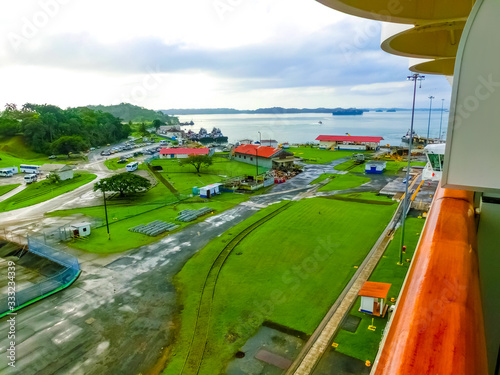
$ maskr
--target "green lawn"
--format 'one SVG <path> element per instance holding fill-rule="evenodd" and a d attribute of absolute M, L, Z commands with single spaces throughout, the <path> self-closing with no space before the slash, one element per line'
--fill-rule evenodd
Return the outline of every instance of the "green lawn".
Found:
<path fill-rule="evenodd" d="M 268 320 L 305 333 L 311 334 L 354 273 L 389 221 L 394 211 L 394 207 L 373 205 L 371 210 L 365 204 L 317 198 L 295 202 L 286 210 L 270 220 L 250 234 L 236 247 L 227 260 L 219 276 L 212 312 L 212 317 L 205 357 L 200 374 L 217 374 L 222 372 L 227 363 L 248 339 L 253 336 L 263 322 Z M 182 321 L 180 332 L 165 374 L 180 373 L 191 339 L 202 286 L 212 263 L 226 243 L 238 233 L 276 207 L 272 206 L 259 212 L 212 241 L 192 258 L 175 278 L 180 300 Z"/>
<path fill-rule="evenodd" d="M 56 184 L 52 184 L 45 180 L 30 184 L 27 188 L 13 196 L 2 202 L 0 202 L 0 211 L 9 211 L 29 206 L 40 203 L 73 190 L 94 180 L 97 175 L 81 172 L 79 173 L 75 173 L 75 177 L 73 179 L 62 181 Z"/>
<path fill-rule="evenodd" d="M 304 158 L 306 163 L 318 164 L 322 164 L 326 163 L 345 157 L 349 157 L 356 153 L 360 153 L 371 154 L 371 152 L 349 151 L 333 151 L 324 149 L 320 149 L 317 147 L 312 148 L 310 147 L 303 146 L 301 147 L 290 147 L 287 151 L 293 152 L 296 157 Z"/>
<path fill-rule="evenodd" d="M 56 163 L 57 164 L 66 164 L 73 163 L 76 161 L 81 160 L 81 156 L 75 156 L 75 158 L 68 159 L 67 156 L 62 156 L 57 159 L 49 159 L 47 155 L 37 153 L 33 151 L 25 144 L 22 136 L 17 136 L 13 137 L 0 139 L 0 168 L 11 167 L 15 166 L 19 167 L 20 164 L 30 164 L 39 165 Z"/>
<path fill-rule="evenodd" d="M 380 195 L 374 192 L 361 192 L 357 193 L 353 193 L 337 194 L 329 198 L 345 200 L 365 202 L 377 204 L 381 202 L 385 204 L 396 204 L 396 201 L 392 200 L 392 198 L 384 195 Z"/>
<path fill-rule="evenodd" d="M 363 164 L 356 165 L 354 160 L 350 160 L 334 167 L 335 170 L 343 171 L 348 170 L 351 172 L 361 173 L 365 173 L 365 165 Z M 398 173 L 402 168 L 407 166 L 407 161 L 398 161 L 388 160 L 384 174 L 394 175 Z M 411 166 L 425 166 L 426 162 L 411 162 Z M 353 169 L 348 169 L 354 165 L 355 165 Z"/>
<path fill-rule="evenodd" d="M 373 363 L 377 354 L 384 329 L 387 323 L 387 316 L 384 318 L 374 318 L 375 331 L 368 330 L 368 326 L 372 324 L 372 316 L 358 311 L 360 307 L 360 297 L 349 314 L 363 318 L 355 333 L 352 333 L 341 329 L 333 341 L 339 344 L 336 350 L 342 353 L 364 361 L 368 360 Z M 399 260 L 399 255 L 401 236 L 401 232 L 399 228 L 394 238 L 388 247 L 369 280 L 379 282 L 387 282 L 392 284 L 391 288 L 388 295 L 388 301 L 392 298 L 397 298 L 401 289 L 410 264 L 405 261 L 402 266 L 396 264 Z M 411 259 L 419 239 L 425 220 L 412 217 L 409 217 L 406 222 L 406 229 L 405 234 L 407 250 L 404 259 Z"/>
<path fill-rule="evenodd" d="M 8 185 L 4 185 L 0 186 L 0 196 L 1 196 L 11 191 L 21 185 L 22 184 L 10 184 Z"/>
<path fill-rule="evenodd" d="M 232 193 L 225 193 L 210 199 L 193 198 L 179 202 L 174 202 L 169 205 L 159 203 L 153 204 L 131 205 L 115 204 L 111 203 L 108 207 L 108 219 L 110 223 L 111 240 L 108 240 L 106 225 L 97 228 L 93 228 L 90 236 L 83 239 L 79 239 L 69 243 L 69 246 L 92 253 L 116 253 L 152 243 L 169 234 L 168 232 L 156 237 L 150 237 L 139 233 L 129 232 L 129 228 L 142 224 L 147 224 L 153 221 L 158 220 L 179 224 L 181 228 L 193 223 L 205 220 L 207 216 L 202 217 L 195 221 L 187 223 L 175 221 L 179 212 L 185 209 L 199 209 L 203 207 L 209 207 L 214 209 L 216 214 L 228 209 L 248 199 L 247 195 Z M 75 214 L 81 214 L 104 221 L 104 206 L 50 212 L 49 216 L 69 216 Z"/>
<path fill-rule="evenodd" d="M 105 165 L 108 169 L 113 170 L 125 169 L 126 165 L 131 162 L 135 160 L 134 158 L 127 159 L 127 163 L 119 163 L 117 162 L 121 159 L 117 157 L 118 158 L 115 158 L 109 159 L 104 162 Z"/>
<path fill-rule="evenodd" d="M 361 185 L 370 181 L 370 178 L 361 176 L 357 176 L 349 173 L 344 175 L 336 174 L 332 174 L 330 177 L 332 178 L 330 182 L 318 189 L 318 191 L 326 191 L 343 190 L 357 187 Z"/>

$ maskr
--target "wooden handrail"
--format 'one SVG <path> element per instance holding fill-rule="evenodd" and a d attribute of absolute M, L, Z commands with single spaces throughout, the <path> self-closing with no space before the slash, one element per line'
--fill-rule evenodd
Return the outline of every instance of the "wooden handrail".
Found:
<path fill-rule="evenodd" d="M 472 193 L 458 190 L 443 189 L 439 186 L 432 206 L 410 270 L 398 301 L 397 308 L 391 321 L 388 333 L 384 339 L 372 373 L 376 375 L 422 375 L 426 374 L 483 375 L 488 374 L 483 319 L 480 291 L 476 236 L 477 230 L 475 225 Z"/>

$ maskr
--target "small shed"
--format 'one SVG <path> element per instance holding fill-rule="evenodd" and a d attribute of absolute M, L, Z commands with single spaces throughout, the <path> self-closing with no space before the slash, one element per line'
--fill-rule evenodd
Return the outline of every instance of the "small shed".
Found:
<path fill-rule="evenodd" d="M 76 223 L 71 225 L 70 228 L 73 237 L 77 238 L 78 237 L 82 237 L 89 236 L 91 232 L 90 223 L 86 222 L 81 222 L 83 223 Z"/>
<path fill-rule="evenodd" d="M 376 316 L 384 317 L 388 307 L 385 302 L 387 295 L 392 284 L 388 283 L 385 283 L 366 281 L 358 294 L 361 298 L 361 306 L 359 311 Z"/>
<path fill-rule="evenodd" d="M 201 198 L 210 198 L 211 196 L 221 194 L 220 191 L 220 186 L 224 185 L 221 183 L 213 183 L 215 184 L 208 185 L 204 187 L 199 188 L 199 193 Z"/>
<path fill-rule="evenodd" d="M 385 161 L 370 161 L 365 163 L 365 173 L 370 174 L 382 174 L 386 167 L 387 162 Z"/>
<path fill-rule="evenodd" d="M 58 175 L 62 181 L 66 180 L 71 179 L 74 177 L 73 167 L 71 165 L 61 164 L 44 164 L 41 168 L 41 169 L 44 173 L 49 174 L 53 173 Z"/>

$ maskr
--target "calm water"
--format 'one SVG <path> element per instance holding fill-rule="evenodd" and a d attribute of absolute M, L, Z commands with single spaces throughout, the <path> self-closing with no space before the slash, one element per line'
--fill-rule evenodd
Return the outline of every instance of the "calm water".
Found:
<path fill-rule="evenodd" d="M 343 135 L 347 133 L 358 136 L 382 136 L 385 140 L 380 144 L 388 144 L 396 146 L 401 144 L 401 138 L 410 129 L 411 111 L 402 111 L 393 113 L 381 112 L 368 112 L 360 116 L 334 116 L 327 114 L 282 114 L 278 115 L 256 114 L 208 115 L 191 115 L 179 116 L 181 122 L 194 121 L 195 125 L 191 127 L 187 126 L 182 127 L 186 130 L 191 129 L 197 132 L 202 126 L 210 131 L 214 127 L 220 128 L 225 136 L 229 137 L 229 142 L 235 142 L 244 138 L 259 140 L 259 130 L 263 139 L 274 139 L 279 142 L 300 143 L 313 142 L 318 135 Z M 427 136 L 428 111 L 416 111 L 414 128 L 418 135 Z M 433 111 L 431 117 L 430 137 L 438 137 L 441 112 Z M 443 119 L 442 132 L 446 132 L 446 128 L 448 120 L 448 112 L 443 112 Z M 317 123 L 322 120 L 322 124 Z"/>

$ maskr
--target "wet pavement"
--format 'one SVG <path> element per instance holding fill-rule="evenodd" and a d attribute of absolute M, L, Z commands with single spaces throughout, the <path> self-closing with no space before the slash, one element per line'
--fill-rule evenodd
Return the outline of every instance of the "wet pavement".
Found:
<path fill-rule="evenodd" d="M 157 363 L 166 347 L 172 343 L 176 323 L 175 316 L 178 309 L 172 279 L 190 257 L 205 246 L 208 242 L 269 204 L 290 199 L 312 187 L 307 185 L 322 173 L 334 173 L 333 166 L 342 163 L 345 159 L 340 159 L 327 165 L 307 165 L 304 172 L 291 180 L 273 187 L 270 193 L 253 197 L 248 201 L 218 215 L 209 217 L 203 222 L 188 226 L 182 231 L 165 238 L 156 243 L 123 253 L 107 256 L 71 251 L 82 262 L 82 274 L 71 287 L 19 311 L 16 317 L 16 368 L 8 367 L 6 352 L 9 341 L 7 337 L 8 325 L 7 317 L 0 320 L 0 374 L 86 374 L 134 374 L 145 373 Z"/>

